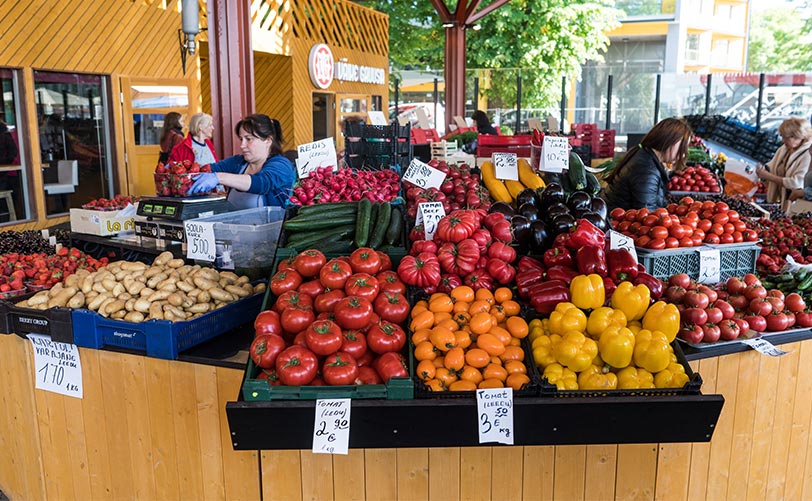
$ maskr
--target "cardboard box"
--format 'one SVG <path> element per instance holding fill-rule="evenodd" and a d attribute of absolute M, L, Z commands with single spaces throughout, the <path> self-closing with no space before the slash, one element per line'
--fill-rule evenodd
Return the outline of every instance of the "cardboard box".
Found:
<path fill-rule="evenodd" d="M 78 233 L 106 236 L 116 235 L 123 232 L 133 232 L 135 228 L 134 225 L 134 215 L 124 216 L 119 216 L 119 211 L 102 211 L 71 208 L 70 215 L 71 231 Z"/>

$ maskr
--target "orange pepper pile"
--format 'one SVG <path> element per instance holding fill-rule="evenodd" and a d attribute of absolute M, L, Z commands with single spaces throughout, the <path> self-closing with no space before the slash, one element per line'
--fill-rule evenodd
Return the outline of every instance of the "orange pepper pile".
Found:
<path fill-rule="evenodd" d="M 530 333 L 527 322 L 520 316 L 520 304 L 513 300 L 511 291 L 504 287 L 492 292 L 487 289 L 474 290 L 467 286 L 458 286 L 449 293 L 438 293 L 416 303 L 411 312 L 411 339 L 414 346 L 414 355 L 417 362 L 416 375 L 432 391 L 468 391 L 485 388 L 510 387 L 517 391 L 530 382 L 524 362 L 525 354 L 519 342 Z"/>

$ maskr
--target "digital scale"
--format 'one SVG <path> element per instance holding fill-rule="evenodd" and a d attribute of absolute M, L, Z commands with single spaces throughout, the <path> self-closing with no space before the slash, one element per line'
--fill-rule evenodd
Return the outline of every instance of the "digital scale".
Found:
<path fill-rule="evenodd" d="M 150 238 L 156 240 L 156 247 L 163 248 L 174 243 L 179 243 L 185 245 L 184 221 L 233 211 L 233 205 L 226 200 L 226 195 L 212 195 L 208 196 L 182 198 L 170 197 L 142 197 L 138 205 L 135 220 L 135 232 L 140 242 L 142 238 Z"/>

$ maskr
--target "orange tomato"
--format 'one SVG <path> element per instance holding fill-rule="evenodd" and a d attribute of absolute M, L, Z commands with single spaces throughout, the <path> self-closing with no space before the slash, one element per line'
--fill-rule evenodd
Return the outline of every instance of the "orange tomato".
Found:
<path fill-rule="evenodd" d="M 458 346 L 463 349 L 467 349 L 471 345 L 473 341 L 471 337 L 470 332 L 462 330 L 458 330 L 454 332 L 457 345 Z"/>
<path fill-rule="evenodd" d="M 504 363 L 504 367 L 508 374 L 508 375 L 517 374 L 517 373 L 522 374 L 526 374 L 527 369 L 523 362 L 515 360 L 509 360 Z"/>
<path fill-rule="evenodd" d="M 522 317 L 516 316 L 512 316 L 506 319 L 507 328 L 511 335 L 517 338 L 521 339 L 525 337 L 529 334 L 529 327 L 526 321 Z"/>
<path fill-rule="evenodd" d="M 492 356 L 500 356 L 505 352 L 506 348 L 505 346 L 498 338 L 491 334 L 485 333 L 477 337 L 477 347 L 482 349 Z"/>
<path fill-rule="evenodd" d="M 453 318 L 451 313 L 449 312 L 438 312 L 434 313 L 434 326 L 436 326 L 442 322 L 446 320 L 450 320 Z"/>
<path fill-rule="evenodd" d="M 454 304 L 453 313 L 459 313 L 468 312 L 471 303 L 459 301 Z"/>
<path fill-rule="evenodd" d="M 483 312 L 489 312 L 491 305 L 486 301 L 482 300 L 478 300 L 471 303 L 468 309 L 468 313 L 472 315 Z"/>
<path fill-rule="evenodd" d="M 500 287 L 495 290 L 493 294 L 496 302 L 501 304 L 512 299 L 513 295 L 511 290 L 506 287 Z"/>
<path fill-rule="evenodd" d="M 490 308 L 489 312 L 496 321 L 498 323 L 504 321 L 506 317 L 506 314 L 503 307 L 500 305 L 494 305 Z"/>
<path fill-rule="evenodd" d="M 424 381 L 426 381 L 434 378 L 436 374 L 436 368 L 433 364 L 431 360 L 422 360 L 418 365 L 415 370 L 417 377 Z"/>
<path fill-rule="evenodd" d="M 497 365 L 502 366 L 503 364 L 502 360 L 497 356 L 491 356 L 490 359 L 490 363 L 496 364 Z"/>
<path fill-rule="evenodd" d="M 485 379 L 477 385 L 479 389 L 499 388 L 503 388 L 504 386 L 503 382 L 497 379 Z"/>
<path fill-rule="evenodd" d="M 504 346 L 508 346 L 510 344 L 511 336 L 509 332 L 505 329 L 501 327 L 497 326 L 492 328 L 488 333 L 496 337 Z"/>
<path fill-rule="evenodd" d="M 444 358 L 444 367 L 456 374 L 461 372 L 465 364 L 465 357 L 463 349 L 458 347 L 456 347 L 449 350 L 446 354 Z"/>
<path fill-rule="evenodd" d="M 469 365 L 465 365 L 463 369 L 459 376 L 461 380 L 466 380 L 471 381 L 476 384 L 479 384 L 483 379 L 481 372 L 477 369 Z"/>
<path fill-rule="evenodd" d="M 475 296 L 476 300 L 484 300 L 488 302 L 491 306 L 495 301 L 493 293 L 488 289 L 482 288 L 475 291 Z"/>
<path fill-rule="evenodd" d="M 471 331 L 476 334 L 482 334 L 487 333 L 491 329 L 493 325 L 493 321 L 491 315 L 486 312 L 480 312 L 473 315 L 468 325 Z"/>
<path fill-rule="evenodd" d="M 470 321 L 471 315 L 466 312 L 460 312 L 455 314 L 453 318 L 460 327 L 465 327 Z"/>
<path fill-rule="evenodd" d="M 409 327 L 412 332 L 415 332 L 420 329 L 431 329 L 434 324 L 434 313 L 427 310 L 425 310 L 420 313 L 416 315 L 412 314 L 412 319 Z"/>
<path fill-rule="evenodd" d="M 419 329 L 413 333 L 411 338 L 412 342 L 415 346 L 419 345 L 422 341 L 428 341 L 431 331 L 430 329 Z"/>
<path fill-rule="evenodd" d="M 440 380 L 436 379 L 432 379 L 424 382 L 425 386 L 427 387 L 429 391 L 434 392 L 440 392 L 445 391 L 445 388 Z"/>
<path fill-rule="evenodd" d="M 463 286 L 456 286 L 450 293 L 452 299 L 456 302 L 465 302 L 469 303 L 475 300 L 475 293 L 473 289 L 469 286 Z"/>
<path fill-rule="evenodd" d="M 439 351 L 446 352 L 450 349 L 456 347 L 456 339 L 452 330 L 445 327 L 437 327 L 431 329 L 430 341 Z"/>
<path fill-rule="evenodd" d="M 511 337 L 511 339 L 509 345 L 510 346 L 521 346 L 521 339 L 515 337 Z"/>
<path fill-rule="evenodd" d="M 506 385 L 511 388 L 515 391 L 519 390 L 525 385 L 530 382 L 530 378 L 525 374 L 517 373 L 509 376 L 506 380 Z"/>
<path fill-rule="evenodd" d="M 513 360 L 522 361 L 524 360 L 524 350 L 519 346 L 514 346 L 510 345 L 505 347 L 505 351 L 499 356 L 503 361 Z"/>
<path fill-rule="evenodd" d="M 521 310 L 520 304 L 518 302 L 511 300 L 501 303 L 506 315 L 511 316 L 518 315 Z"/>
<path fill-rule="evenodd" d="M 474 382 L 466 380 L 459 380 L 452 383 L 449 387 L 449 391 L 473 391 L 477 389 L 477 385 Z"/>
<path fill-rule="evenodd" d="M 437 356 L 437 357 L 432 360 L 431 360 L 433 364 L 436 368 L 439 368 L 444 367 L 444 356 Z"/>
<path fill-rule="evenodd" d="M 445 297 L 447 298 L 449 297 L 446 293 L 438 292 L 430 295 L 428 301 L 429 304 L 436 299 Z"/>
<path fill-rule="evenodd" d="M 490 355 L 484 350 L 480 348 L 475 348 L 468 350 L 465 354 L 465 359 L 467 364 L 477 369 L 485 367 L 490 363 Z"/>
<path fill-rule="evenodd" d="M 494 364 L 490 364 L 482 370 L 484 379 L 497 379 L 503 382 L 508 378 L 508 374 L 505 368 L 499 365 Z"/>
<path fill-rule="evenodd" d="M 436 379 L 440 380 L 447 388 L 459 378 L 445 367 L 441 367 L 436 369 Z"/>
<path fill-rule="evenodd" d="M 421 300 L 416 303 L 412 308 L 411 314 L 413 318 L 415 317 L 424 311 L 428 311 L 428 305 L 427 301 L 423 300 Z"/>
<path fill-rule="evenodd" d="M 432 343 L 428 340 L 424 340 L 415 346 L 414 353 L 415 359 L 420 361 L 427 360 L 433 360 L 437 358 L 438 354 L 436 349 Z"/>
<path fill-rule="evenodd" d="M 441 312 L 452 312 L 454 305 L 451 298 L 445 294 L 439 294 L 435 299 L 434 295 L 429 303 L 429 310 L 436 313 Z"/>
<path fill-rule="evenodd" d="M 460 326 L 454 319 L 448 318 L 450 319 L 445 319 L 436 323 L 434 327 L 443 327 L 453 331 L 459 330 Z"/>

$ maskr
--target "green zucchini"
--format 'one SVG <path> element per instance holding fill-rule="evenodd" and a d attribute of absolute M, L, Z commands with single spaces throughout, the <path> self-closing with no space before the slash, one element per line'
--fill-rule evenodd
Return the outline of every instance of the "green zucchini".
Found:
<path fill-rule="evenodd" d="M 568 175 L 570 183 L 574 190 L 583 190 L 587 187 L 586 172 L 584 165 L 580 157 L 575 152 L 570 152 L 569 158 Z"/>
<path fill-rule="evenodd" d="M 345 233 L 348 231 L 354 236 L 355 224 L 354 222 L 350 224 L 340 225 L 334 228 L 309 231 L 303 231 L 288 233 L 287 245 L 292 245 L 297 243 L 302 240 L 309 240 L 313 239 L 318 240 L 318 238 L 335 233 Z"/>
<path fill-rule="evenodd" d="M 292 219 L 283 223 L 283 228 L 289 232 L 304 231 L 333 228 L 339 225 L 344 225 L 354 223 L 356 220 L 356 216 L 352 215 L 344 215 L 346 216 L 326 217 L 322 217 L 317 220 L 303 219 Z"/>
<path fill-rule="evenodd" d="M 305 249 L 326 242 L 341 240 L 349 240 L 354 234 L 354 226 L 349 227 L 344 226 L 332 231 L 320 231 L 301 233 L 302 237 L 294 239 L 289 239 L 286 243 L 285 247 L 290 248 L 300 248 Z"/>
<path fill-rule="evenodd" d="M 372 211 L 372 205 L 371 201 L 367 199 L 364 199 L 359 202 L 356 222 L 355 237 L 355 243 L 357 248 L 365 247 L 369 236 L 369 228 Z"/>
<path fill-rule="evenodd" d="M 397 206 L 392 206 L 391 214 L 389 224 L 385 236 L 385 242 L 390 245 L 398 243 L 402 232 L 403 222 L 403 217 L 400 208 Z"/>
<path fill-rule="evenodd" d="M 329 203 L 301 206 L 298 211 L 298 215 L 306 215 L 318 213 L 329 213 L 333 214 L 337 212 L 343 212 L 348 211 L 353 213 L 357 212 L 357 203 L 353 202 L 335 202 L 333 203 Z"/>
<path fill-rule="evenodd" d="M 288 220 L 319 220 L 325 217 L 354 216 L 357 214 L 357 206 L 353 205 L 352 206 L 340 207 L 330 210 L 323 210 L 302 212 L 301 208 L 297 215 Z"/>
<path fill-rule="evenodd" d="M 376 249 L 380 247 L 384 240 L 384 238 L 388 228 L 392 213 L 392 207 L 390 203 L 385 202 L 380 205 L 374 227 L 372 229 L 368 244 L 369 247 Z"/>
<path fill-rule="evenodd" d="M 601 186 L 599 181 L 593 173 L 587 171 L 585 174 L 587 184 L 586 188 L 586 192 L 593 196 L 597 195 L 601 191 Z"/>
<path fill-rule="evenodd" d="M 320 251 L 326 254 L 343 254 L 351 252 L 355 248 L 351 242 L 344 240 L 336 240 L 318 246 Z"/>

